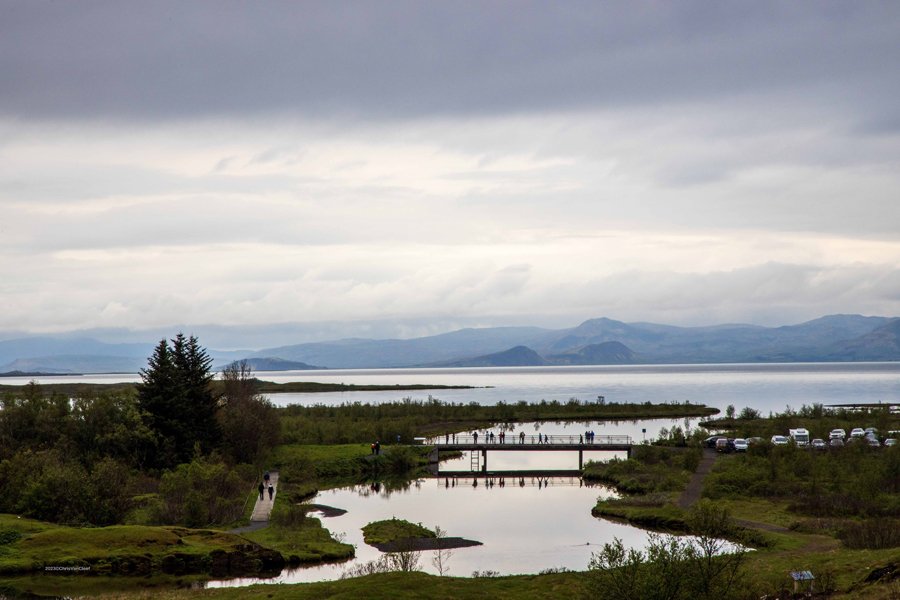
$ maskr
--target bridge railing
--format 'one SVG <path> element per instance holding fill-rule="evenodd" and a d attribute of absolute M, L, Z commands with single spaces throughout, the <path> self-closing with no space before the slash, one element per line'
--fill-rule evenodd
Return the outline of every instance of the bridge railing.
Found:
<path fill-rule="evenodd" d="M 613 445 L 630 445 L 632 441 L 629 435 L 596 435 L 592 437 L 587 437 L 583 434 L 577 435 L 561 435 L 525 434 L 524 438 L 517 434 L 507 434 L 503 442 L 497 433 L 492 437 L 480 433 L 476 436 L 469 434 L 453 434 L 433 437 L 426 440 L 427 445 L 441 446 L 446 445 L 475 444 L 488 447 L 501 445 L 506 446 L 525 445 L 529 446 L 548 445 L 592 445 L 596 446 Z"/>

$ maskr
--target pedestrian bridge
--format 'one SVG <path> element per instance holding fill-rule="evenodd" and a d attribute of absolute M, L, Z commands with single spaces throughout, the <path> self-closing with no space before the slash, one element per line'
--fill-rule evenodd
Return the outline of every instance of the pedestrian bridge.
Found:
<path fill-rule="evenodd" d="M 544 452 L 559 451 L 578 452 L 578 469 L 583 468 L 583 452 L 588 451 L 603 451 L 624 452 L 630 457 L 633 443 L 630 436 L 622 435 L 594 436 L 587 441 L 584 435 L 527 435 L 523 437 L 510 435 L 502 443 L 496 433 L 492 440 L 483 435 L 459 434 L 450 434 L 426 440 L 426 444 L 432 446 L 431 462 L 438 463 L 440 451 L 472 452 L 472 471 L 487 471 L 487 456 L 489 452 Z M 481 461 L 476 459 L 480 455 Z"/>

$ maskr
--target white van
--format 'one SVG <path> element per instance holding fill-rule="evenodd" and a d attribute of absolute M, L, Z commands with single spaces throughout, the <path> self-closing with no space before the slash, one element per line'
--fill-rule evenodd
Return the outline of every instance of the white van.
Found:
<path fill-rule="evenodd" d="M 792 439 L 797 446 L 808 446 L 810 439 L 810 435 L 808 431 L 804 428 L 798 428 L 794 429 L 790 429 L 789 434 Z"/>

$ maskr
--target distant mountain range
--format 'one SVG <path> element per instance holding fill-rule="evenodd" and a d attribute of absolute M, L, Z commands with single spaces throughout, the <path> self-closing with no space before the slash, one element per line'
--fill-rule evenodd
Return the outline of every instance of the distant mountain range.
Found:
<path fill-rule="evenodd" d="M 285 360 L 275 357 L 271 357 L 257 358 L 251 358 L 243 359 L 253 371 L 277 371 L 300 370 L 320 370 L 326 368 L 310 365 L 302 362 Z"/>
<path fill-rule="evenodd" d="M 208 349 L 217 369 L 246 357 L 256 371 L 332 368 L 448 367 L 761 362 L 900 361 L 900 318 L 831 315 L 797 325 L 774 327 L 735 324 L 700 327 L 680 327 L 648 323 L 626 323 L 605 318 L 591 319 L 573 328 L 559 329 L 524 327 L 468 328 L 443 334 L 410 339 L 368 339 L 354 338 L 274 347 L 257 351 Z M 108 344 L 89 338 L 34 337 L 0 341 L 0 373 L 10 371 L 67 373 L 136 372 L 145 366 L 154 344 Z"/>

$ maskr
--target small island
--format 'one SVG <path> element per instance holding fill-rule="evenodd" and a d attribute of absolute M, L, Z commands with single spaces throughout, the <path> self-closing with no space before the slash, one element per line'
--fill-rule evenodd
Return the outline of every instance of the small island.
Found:
<path fill-rule="evenodd" d="M 481 542 L 455 537 L 438 536 L 436 532 L 425 527 L 420 523 L 416 524 L 401 519 L 394 518 L 386 520 L 372 522 L 362 528 L 365 542 L 383 552 L 425 551 L 451 549 L 482 545 Z"/>

